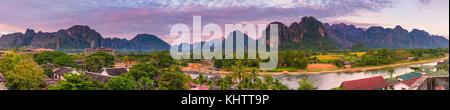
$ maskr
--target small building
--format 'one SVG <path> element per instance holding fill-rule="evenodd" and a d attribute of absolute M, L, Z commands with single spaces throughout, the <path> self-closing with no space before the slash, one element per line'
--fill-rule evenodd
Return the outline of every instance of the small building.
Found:
<path fill-rule="evenodd" d="M 210 88 L 210 86 L 200 84 L 200 85 L 195 84 L 194 82 L 191 82 L 187 84 L 184 86 L 190 87 L 190 90 L 209 90 Z"/>
<path fill-rule="evenodd" d="M 53 72 L 53 77 L 51 78 L 59 80 L 64 80 L 63 76 L 68 73 L 71 72 L 71 73 L 80 74 L 80 73 L 76 71 L 76 69 L 68 67 L 58 67 L 60 68 L 56 68 Z"/>
<path fill-rule="evenodd" d="M 101 75 L 110 76 L 118 76 L 126 73 L 129 71 L 125 68 L 104 68 L 102 72 L 100 73 Z"/>
<path fill-rule="evenodd" d="M 83 67 L 84 65 L 84 60 L 75 60 L 75 62 L 79 67 Z"/>
<path fill-rule="evenodd" d="M 197 69 L 201 67 L 201 64 L 199 63 L 190 63 L 188 64 L 189 68 Z"/>
<path fill-rule="evenodd" d="M 412 85 L 419 79 L 420 79 L 420 77 L 417 77 L 413 78 L 403 81 L 391 84 L 393 90 L 409 90 Z"/>
<path fill-rule="evenodd" d="M 2 83 L 6 82 L 6 80 L 2 74 L 0 72 L 0 84 L 4 84 Z"/>
<path fill-rule="evenodd" d="M 407 59 L 407 61 L 411 61 L 415 59 L 414 57 L 407 57 L 406 61 Z"/>
<path fill-rule="evenodd" d="M 48 51 L 56 51 L 52 49 L 41 48 L 37 48 L 39 49 L 35 49 L 32 51 L 40 53 Z"/>
<path fill-rule="evenodd" d="M 92 78 L 92 79 L 103 83 L 107 83 L 110 78 L 112 78 L 112 76 L 101 75 L 101 74 L 89 72 L 85 72 L 86 75 L 82 77 L 84 78 L 88 77 Z"/>
<path fill-rule="evenodd" d="M 437 67 L 447 65 L 447 63 L 445 62 L 438 62 L 436 66 Z"/>
<path fill-rule="evenodd" d="M 56 79 L 49 78 L 45 78 L 46 83 L 46 87 L 55 86 L 58 84 L 58 80 Z"/>
<path fill-rule="evenodd" d="M 53 70 L 57 68 L 56 67 L 55 65 L 50 63 L 45 63 L 47 64 L 42 65 L 48 68 Z"/>
<path fill-rule="evenodd" d="M 381 76 L 375 76 L 377 77 L 372 77 L 360 79 L 355 80 L 345 81 L 341 84 L 341 88 L 342 87 L 346 90 L 386 90 L 387 88 L 390 84 Z"/>
<path fill-rule="evenodd" d="M 85 48 L 84 50 L 84 54 L 87 56 L 95 53 L 102 52 L 112 55 L 114 55 L 114 50 L 111 48 Z"/>

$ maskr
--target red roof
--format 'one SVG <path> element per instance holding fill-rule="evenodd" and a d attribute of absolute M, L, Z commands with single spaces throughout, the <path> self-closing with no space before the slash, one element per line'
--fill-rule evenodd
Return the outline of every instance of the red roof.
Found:
<path fill-rule="evenodd" d="M 408 86 L 410 87 L 412 85 L 421 77 L 414 77 L 416 78 L 412 78 L 408 80 L 404 81 L 401 82 Z"/>
<path fill-rule="evenodd" d="M 345 90 L 374 90 L 387 87 L 390 84 L 381 76 L 375 76 L 377 77 L 373 77 L 361 79 L 348 81 L 344 81 L 342 84 Z"/>
<path fill-rule="evenodd" d="M 210 86 L 202 85 L 201 85 L 198 90 L 209 90 L 210 88 Z"/>

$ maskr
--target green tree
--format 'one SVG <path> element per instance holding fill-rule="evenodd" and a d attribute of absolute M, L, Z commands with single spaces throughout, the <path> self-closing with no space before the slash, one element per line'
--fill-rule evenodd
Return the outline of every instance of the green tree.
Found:
<path fill-rule="evenodd" d="M 37 54 L 34 55 L 34 60 L 40 65 L 48 63 L 53 63 L 53 60 L 57 58 L 57 57 L 64 56 L 68 56 L 67 54 L 62 52 L 57 52 L 48 51 L 44 52 Z"/>
<path fill-rule="evenodd" d="M 282 83 L 277 79 L 275 79 L 275 82 L 274 82 L 272 87 L 271 90 L 288 90 L 289 89 L 288 86 Z"/>
<path fill-rule="evenodd" d="M 151 79 L 147 77 L 141 77 L 136 83 L 137 90 L 154 90 L 155 88 L 155 84 L 154 80 Z"/>
<path fill-rule="evenodd" d="M 420 72 L 422 70 L 418 67 L 408 67 L 411 69 L 415 72 Z"/>
<path fill-rule="evenodd" d="M 389 75 L 390 75 L 390 78 L 393 78 L 394 73 L 395 75 L 395 70 L 392 68 L 390 68 L 387 70 Z"/>
<path fill-rule="evenodd" d="M 86 58 L 86 60 L 84 62 L 85 67 L 88 71 L 95 72 L 101 72 L 102 68 L 105 67 L 106 67 L 107 63 L 106 65 L 105 59 L 104 57 L 98 56 L 93 56 Z"/>
<path fill-rule="evenodd" d="M 101 83 L 95 80 L 94 80 L 90 77 L 82 77 L 86 75 L 85 73 L 79 74 L 77 74 L 69 72 L 70 73 L 64 74 L 63 78 L 66 80 L 60 80 L 58 81 L 58 85 L 54 86 L 52 86 L 48 89 L 53 90 L 100 90 L 102 89 L 104 85 Z"/>
<path fill-rule="evenodd" d="M 155 79 L 155 77 L 160 75 L 159 69 L 158 71 L 153 65 L 146 63 L 140 63 L 132 67 L 128 73 L 125 75 L 128 75 L 132 77 L 137 80 L 142 78 L 143 77 L 147 77 L 153 80 Z"/>
<path fill-rule="evenodd" d="M 200 84 L 206 83 L 208 80 L 207 81 L 207 76 L 202 75 L 204 74 L 199 74 L 199 75 L 196 80 L 197 83 Z"/>
<path fill-rule="evenodd" d="M 158 85 L 159 85 L 157 89 L 160 90 L 185 90 L 188 88 L 183 85 L 187 83 L 184 79 L 185 79 L 185 76 L 181 70 L 181 69 L 175 66 L 172 66 L 167 69 L 169 70 L 162 73 L 159 82 L 158 80 Z"/>
<path fill-rule="evenodd" d="M 81 53 L 76 53 L 72 55 L 69 56 L 73 59 L 76 60 L 85 60 L 85 56 L 86 58 L 85 54 Z"/>
<path fill-rule="evenodd" d="M 134 57 L 124 56 L 122 59 L 123 62 L 125 62 L 127 68 L 134 60 L 135 62 L 135 58 Z"/>
<path fill-rule="evenodd" d="M 6 80 L 6 85 L 8 89 L 13 90 L 37 90 L 44 86 L 45 84 L 45 80 L 44 80 L 46 76 L 43 71 L 34 60 L 30 56 L 23 54 L 15 54 L 11 56 L 6 56 L 12 58 L 5 58 L 5 60 L 11 60 L 9 61 L 1 61 L 2 63 L 6 62 L 10 62 L 13 64 L 4 64 L 12 68 L 5 70 L 8 71 L 3 74 Z M 20 59 L 15 59 L 15 58 L 19 58 Z"/>
<path fill-rule="evenodd" d="M 104 59 L 105 65 L 103 66 L 107 67 L 110 67 L 114 65 L 115 63 L 115 57 L 112 55 L 102 52 L 98 52 L 93 54 L 92 54 L 88 56 L 87 57 L 87 58 L 94 57 L 103 57 Z"/>
<path fill-rule="evenodd" d="M 367 49 L 363 43 L 359 42 L 357 42 L 352 48 L 353 51 L 362 52 L 362 51 L 366 51 Z"/>
<path fill-rule="evenodd" d="M 314 82 L 309 80 L 307 80 L 309 79 L 305 76 L 304 75 L 300 81 L 298 81 L 299 86 L 298 90 L 317 90 L 317 88 L 318 87 L 314 86 Z"/>
<path fill-rule="evenodd" d="M 267 84 L 268 88 L 271 88 L 273 83 L 274 83 L 274 80 L 272 76 L 266 75 L 264 77 L 264 82 Z"/>
<path fill-rule="evenodd" d="M 53 75 L 54 74 L 52 69 L 44 65 L 43 67 L 42 65 L 44 72 L 44 74 L 48 76 L 46 77 L 52 77 Z"/>
<path fill-rule="evenodd" d="M 224 78 L 218 79 L 218 82 L 217 82 L 220 88 L 220 90 L 228 90 L 231 86 L 232 85 L 231 82 L 230 82 Z"/>
<path fill-rule="evenodd" d="M 247 73 L 246 74 L 245 65 L 244 67 L 242 60 L 241 62 L 240 60 L 236 62 L 236 66 L 231 67 L 233 68 L 233 71 L 232 76 L 234 80 L 233 82 L 237 82 L 235 81 L 238 80 L 240 81 L 236 83 L 241 84 L 242 84 L 244 80 L 243 80 Z"/>
<path fill-rule="evenodd" d="M 118 76 L 114 77 L 108 80 L 108 82 L 106 84 L 105 89 L 108 90 L 136 90 L 137 88 L 135 80 L 133 79 L 121 76 Z"/>
<path fill-rule="evenodd" d="M 61 56 L 59 57 L 58 57 L 53 60 L 53 64 L 57 67 L 61 67 L 62 66 L 66 67 L 79 68 L 77 64 L 76 65 L 75 60 L 68 56 Z"/>

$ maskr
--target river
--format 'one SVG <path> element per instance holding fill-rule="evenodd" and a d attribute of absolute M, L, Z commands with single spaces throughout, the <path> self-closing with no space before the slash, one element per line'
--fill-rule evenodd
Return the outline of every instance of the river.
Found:
<path fill-rule="evenodd" d="M 349 72 L 327 73 L 320 74 L 306 75 L 278 75 L 273 77 L 276 78 L 283 82 L 285 84 L 287 84 L 289 88 L 297 89 L 299 86 L 297 82 L 299 79 L 300 81 L 303 76 L 308 76 L 309 80 L 314 81 L 314 83 L 318 88 L 320 90 L 329 90 L 336 87 L 339 87 L 343 81 L 346 81 L 359 79 L 377 76 L 382 76 L 385 78 L 389 78 L 390 76 L 386 69 L 380 69 L 376 70 L 372 70 L 360 72 Z M 393 75 L 394 77 L 407 73 L 414 72 L 409 67 L 429 66 L 433 66 L 437 65 L 437 62 L 431 62 L 433 63 L 416 64 L 405 66 L 399 66 L 394 68 L 395 74 Z"/>
<path fill-rule="evenodd" d="M 339 87 L 343 81 L 346 81 L 359 79 L 377 76 L 382 76 L 385 78 L 391 77 L 390 76 L 386 69 L 376 69 L 378 70 L 373 70 L 358 72 L 348 72 L 326 73 L 321 74 L 301 75 L 289 75 L 285 74 L 281 75 L 277 75 L 273 76 L 275 78 L 279 80 L 284 84 L 288 85 L 288 87 L 293 89 L 296 90 L 299 86 L 297 82 L 298 81 L 304 76 L 307 76 L 310 80 L 314 81 L 315 86 L 317 86 L 319 90 L 329 90 L 336 87 Z M 433 62 L 429 63 L 419 64 L 414 64 L 406 66 L 399 66 L 394 68 L 395 74 L 393 75 L 394 77 L 407 73 L 414 72 L 409 67 L 429 66 L 433 66 L 437 65 L 437 62 Z M 223 78 L 224 76 L 225 75 L 209 74 L 204 74 L 204 76 L 212 77 L 215 76 L 219 76 Z M 198 74 L 194 73 L 186 73 L 184 74 L 188 74 L 194 79 L 198 77 Z"/>

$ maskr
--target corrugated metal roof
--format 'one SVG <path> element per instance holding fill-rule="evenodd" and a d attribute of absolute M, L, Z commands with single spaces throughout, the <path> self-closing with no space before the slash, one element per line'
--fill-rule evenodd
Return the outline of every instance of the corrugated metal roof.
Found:
<path fill-rule="evenodd" d="M 422 76 L 422 73 L 418 72 L 414 72 L 416 73 L 413 73 L 405 75 L 400 76 L 400 78 L 404 81 L 414 78 Z"/>
<path fill-rule="evenodd" d="M 377 77 L 372 77 L 361 79 L 354 80 L 348 81 L 344 81 L 342 84 L 345 90 L 374 90 L 387 87 L 390 84 L 381 76 L 375 76 Z"/>

